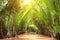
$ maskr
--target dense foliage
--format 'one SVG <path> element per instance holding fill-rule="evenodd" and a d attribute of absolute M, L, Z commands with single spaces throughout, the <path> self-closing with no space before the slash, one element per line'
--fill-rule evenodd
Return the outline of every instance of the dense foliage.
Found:
<path fill-rule="evenodd" d="M 26 4 L 21 0 L 0 0 L 0 35 L 5 36 L 1 34 L 4 32 L 2 30 L 6 30 L 7 33 L 5 35 L 13 36 L 11 35 L 15 36 L 16 34 L 20 34 L 26 32 L 30 32 L 31 31 L 35 32 L 39 34 L 42 34 L 53 35 L 57 33 L 60 33 L 60 0 L 31 0 L 31 3 L 27 4 Z M 4 28 L 5 28 L 6 29 L 4 29 Z"/>

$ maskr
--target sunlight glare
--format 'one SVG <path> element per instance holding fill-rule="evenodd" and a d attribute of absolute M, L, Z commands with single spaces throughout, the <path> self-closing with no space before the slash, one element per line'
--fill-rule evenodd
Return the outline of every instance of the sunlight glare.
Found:
<path fill-rule="evenodd" d="M 23 3 L 26 4 L 30 4 L 31 0 L 23 0 Z"/>
<path fill-rule="evenodd" d="M 29 4 L 30 2 L 30 0 L 24 0 L 25 5 L 26 4 Z"/>

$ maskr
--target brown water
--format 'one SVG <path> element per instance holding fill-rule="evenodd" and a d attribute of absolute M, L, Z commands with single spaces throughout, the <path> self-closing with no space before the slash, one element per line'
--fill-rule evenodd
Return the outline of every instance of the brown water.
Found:
<path fill-rule="evenodd" d="M 26 33 L 24 34 L 18 35 L 15 37 L 8 38 L 0 39 L 1 40 L 56 40 L 56 39 L 52 37 L 48 37 L 43 35 L 40 35 L 32 33 Z"/>

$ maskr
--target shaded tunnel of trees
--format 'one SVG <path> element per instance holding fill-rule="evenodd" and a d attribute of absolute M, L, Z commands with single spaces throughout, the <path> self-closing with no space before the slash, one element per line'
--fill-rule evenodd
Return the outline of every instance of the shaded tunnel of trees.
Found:
<path fill-rule="evenodd" d="M 22 5 L 21 0 L 0 0 L 0 38 L 9 37 L 16 37 L 14 36 L 18 35 L 28 32 L 33 32 L 37 34 L 40 34 L 45 35 L 50 37 L 54 37 L 58 39 L 56 40 L 59 40 L 60 38 L 60 0 L 32 0 L 34 1 L 32 7 L 30 4 L 31 8 L 30 9 L 29 5 L 25 6 L 27 5 L 22 6 L 23 4 Z"/>

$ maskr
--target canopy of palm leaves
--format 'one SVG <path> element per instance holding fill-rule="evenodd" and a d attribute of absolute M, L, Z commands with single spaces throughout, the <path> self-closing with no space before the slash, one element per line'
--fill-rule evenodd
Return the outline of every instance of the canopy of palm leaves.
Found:
<path fill-rule="evenodd" d="M 43 33 L 43 32 L 48 34 L 52 32 L 56 33 L 60 31 L 60 0 L 30 0 L 30 2 L 29 3 L 24 3 L 24 0 L 0 0 L 0 20 L 2 20 L 4 24 L 4 26 L 3 27 L 6 27 L 7 30 L 8 30 L 8 32 L 11 32 L 12 31 L 13 33 L 25 32 L 27 31 L 30 30 L 29 28 L 31 28 L 31 31 L 32 29 L 40 33 Z M 1 22 L 0 22 L 1 23 Z M 1 25 L 1 24 L 0 25 Z M 3 24 L 2 24 L 3 25 Z M 11 34 L 12 34 L 12 33 Z"/>

